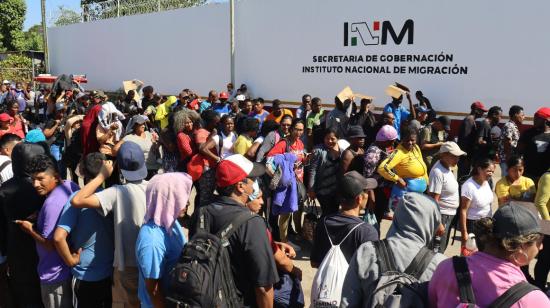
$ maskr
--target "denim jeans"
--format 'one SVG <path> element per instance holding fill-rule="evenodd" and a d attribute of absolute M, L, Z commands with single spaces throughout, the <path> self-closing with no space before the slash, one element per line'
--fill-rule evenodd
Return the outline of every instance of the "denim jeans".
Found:
<path fill-rule="evenodd" d="M 445 231 L 441 237 L 439 239 L 439 251 L 440 253 L 444 253 L 447 247 L 448 241 L 448 232 L 450 228 L 451 222 L 452 222 L 455 215 L 449 215 L 441 214 L 441 222 L 444 226 L 445 227 Z"/>

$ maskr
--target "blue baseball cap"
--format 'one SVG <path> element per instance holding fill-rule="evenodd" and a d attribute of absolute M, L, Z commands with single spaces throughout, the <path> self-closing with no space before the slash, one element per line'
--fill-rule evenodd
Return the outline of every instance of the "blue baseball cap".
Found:
<path fill-rule="evenodd" d="M 43 142 L 46 141 L 46 138 L 42 131 L 42 130 L 37 128 L 37 129 L 30 130 L 25 137 L 25 141 L 31 143 Z"/>
<path fill-rule="evenodd" d="M 426 113 L 427 113 L 431 110 L 421 105 L 417 105 L 419 106 L 415 106 L 417 107 L 415 108 L 417 112 Z"/>
<path fill-rule="evenodd" d="M 147 175 L 147 169 L 145 163 L 145 159 L 144 154 L 139 145 L 135 143 L 130 141 L 125 141 L 121 146 L 117 154 L 117 163 L 122 174 L 126 180 L 131 181 L 139 181 L 145 179 Z"/>

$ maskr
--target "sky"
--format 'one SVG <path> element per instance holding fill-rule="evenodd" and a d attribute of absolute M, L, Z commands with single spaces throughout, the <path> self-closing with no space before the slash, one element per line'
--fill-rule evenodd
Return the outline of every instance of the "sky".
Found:
<path fill-rule="evenodd" d="M 41 0 L 26 0 L 27 8 L 27 12 L 24 25 L 24 29 L 26 30 L 30 27 L 41 22 Z M 48 21 L 53 13 L 54 14 L 61 5 L 67 8 L 80 12 L 80 0 L 46 0 L 46 17 Z"/>
<path fill-rule="evenodd" d="M 24 26 L 25 31 L 30 27 L 41 22 L 41 9 L 40 0 L 25 0 L 27 5 L 27 12 L 25 21 Z M 59 6 L 62 6 L 80 13 L 80 0 L 46 0 L 46 19 L 49 21 L 52 15 L 57 11 Z M 210 0 L 207 2 L 224 2 L 228 0 Z"/>

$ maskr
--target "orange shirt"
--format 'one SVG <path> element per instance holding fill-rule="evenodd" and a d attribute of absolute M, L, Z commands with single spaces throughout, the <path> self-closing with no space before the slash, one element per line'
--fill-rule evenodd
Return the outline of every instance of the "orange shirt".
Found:
<path fill-rule="evenodd" d="M 271 113 L 266 117 L 266 121 L 271 120 L 276 121 L 274 122 L 280 123 L 281 119 L 286 115 L 294 116 L 293 115 L 293 113 L 289 109 L 283 108 L 280 110 L 282 111 L 280 115 L 277 117 L 272 113 Z"/>

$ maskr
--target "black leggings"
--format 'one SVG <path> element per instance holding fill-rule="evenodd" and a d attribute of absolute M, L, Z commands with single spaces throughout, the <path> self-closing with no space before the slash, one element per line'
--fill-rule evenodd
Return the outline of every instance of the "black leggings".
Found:
<path fill-rule="evenodd" d="M 546 290 L 547 279 L 550 271 L 550 236 L 545 235 L 543 242 L 543 250 L 539 253 L 537 258 L 537 262 L 534 269 L 535 279 L 535 285 L 543 290 Z"/>

